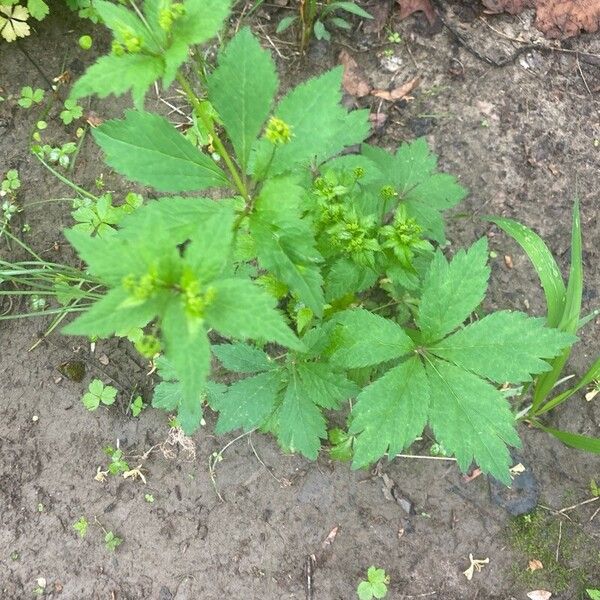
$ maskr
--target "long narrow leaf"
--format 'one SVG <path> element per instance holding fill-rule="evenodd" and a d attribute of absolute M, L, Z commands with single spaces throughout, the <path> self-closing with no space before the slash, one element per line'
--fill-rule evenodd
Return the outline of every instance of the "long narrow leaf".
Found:
<path fill-rule="evenodd" d="M 525 226 L 511 219 L 496 217 L 486 217 L 487 220 L 495 224 L 516 241 L 523 249 L 529 258 L 538 275 L 545 294 L 547 306 L 547 320 L 549 326 L 556 327 L 560 323 L 564 310 L 566 298 L 566 288 L 558 266 L 552 254 L 541 237 Z"/>
<path fill-rule="evenodd" d="M 595 380 L 600 379 L 600 358 L 598 358 L 592 366 L 579 381 L 576 385 L 566 390 L 542 406 L 536 411 L 536 415 L 544 414 L 557 406 L 569 398 L 574 394 L 591 383 Z"/>
<path fill-rule="evenodd" d="M 544 426 L 536 422 L 536 426 L 555 437 L 568 446 L 581 450 L 598 454 L 600 454 L 600 438 L 597 438 L 568 432 Z"/>
<path fill-rule="evenodd" d="M 571 243 L 571 263 L 563 313 L 558 326 L 562 331 L 575 334 L 578 328 L 581 309 L 583 286 L 583 270 L 581 224 L 579 206 L 577 198 L 574 202 Z M 570 355 L 571 348 L 567 348 L 563 353 L 552 361 L 552 370 L 540 377 L 536 385 L 532 405 L 532 411 L 535 415 L 556 383 Z"/>

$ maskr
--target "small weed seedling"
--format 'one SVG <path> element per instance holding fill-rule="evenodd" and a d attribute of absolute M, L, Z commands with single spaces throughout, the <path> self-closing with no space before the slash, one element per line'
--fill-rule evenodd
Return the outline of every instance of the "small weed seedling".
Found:
<path fill-rule="evenodd" d="M 153 495 L 149 493 L 147 493 L 144 495 L 144 499 L 146 502 L 151 504 L 155 502 L 155 499 Z"/>
<path fill-rule="evenodd" d="M 390 580 L 384 569 L 382 569 L 372 566 L 368 568 L 367 575 L 367 579 L 360 582 L 356 590 L 359 599 L 364 600 L 381 599 L 386 597 L 388 590 L 387 585 L 389 584 Z"/>
<path fill-rule="evenodd" d="M 82 403 L 88 410 L 93 411 L 97 409 L 102 404 L 106 406 L 114 404 L 117 393 L 117 389 L 109 385 L 105 385 L 100 379 L 93 379 L 89 385 L 88 390 L 82 397 Z"/>
<path fill-rule="evenodd" d="M 61 111 L 60 116 L 61 119 L 65 125 L 68 125 L 74 121 L 82 117 L 83 113 L 83 109 L 73 100 L 67 99 L 64 103 L 64 110 Z"/>
<path fill-rule="evenodd" d="M 26 109 L 31 107 L 35 104 L 40 104 L 43 102 L 45 94 L 43 89 L 37 88 L 34 91 L 31 86 L 26 86 L 21 89 L 21 93 L 20 97 L 18 101 L 19 106 Z"/>
<path fill-rule="evenodd" d="M 123 543 L 123 539 L 114 534 L 115 533 L 111 531 L 106 531 L 104 538 L 105 548 L 111 552 L 115 552 L 118 547 Z"/>
<path fill-rule="evenodd" d="M 373 19 L 371 15 L 354 2 L 350 1 L 335 1 L 327 0 L 323 3 L 319 3 L 315 0 L 306 0 L 299 4 L 298 15 L 294 15 L 283 18 L 278 25 L 276 33 L 282 33 L 293 25 L 299 22 L 301 27 L 300 40 L 301 49 L 305 51 L 312 35 L 318 40 L 331 40 L 331 35 L 327 27 L 334 27 L 349 31 L 352 27 L 348 21 L 338 15 L 339 11 L 369 19 Z"/>
<path fill-rule="evenodd" d="M 88 531 L 89 523 L 85 517 L 81 516 L 73 525 L 73 528 L 81 538 L 85 537 Z"/>
<path fill-rule="evenodd" d="M 130 410 L 133 417 L 138 417 L 141 413 L 147 406 L 143 401 L 142 396 L 138 395 L 133 399 L 130 405 Z"/>
<path fill-rule="evenodd" d="M 126 472 L 130 470 L 129 464 L 124 458 L 124 454 L 122 450 L 118 448 L 116 449 L 111 446 L 107 446 L 104 450 L 105 454 L 110 458 L 110 462 L 107 468 L 108 473 L 112 475 L 118 475 Z"/>

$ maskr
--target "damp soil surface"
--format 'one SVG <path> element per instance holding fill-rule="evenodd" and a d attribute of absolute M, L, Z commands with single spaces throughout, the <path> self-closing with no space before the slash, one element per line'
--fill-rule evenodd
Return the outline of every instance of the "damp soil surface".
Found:
<path fill-rule="evenodd" d="M 398 459 L 361 472 L 329 460 L 325 451 L 316 463 L 282 453 L 272 438 L 259 435 L 218 438 L 212 434 L 213 414 L 187 447 L 169 435 L 164 414 L 148 409 L 135 419 L 126 412 L 132 394 L 150 389 L 146 366 L 124 340 L 100 341 L 92 352 L 88 343 L 54 333 L 30 350 L 49 325 L 45 319 L 0 322 L 0 598 L 10 600 L 42 597 L 65 600 L 284 600 L 350 600 L 370 564 L 385 568 L 391 578 L 389 599 L 428 598 L 443 600 L 525 599 L 532 590 L 547 590 L 560 600 L 585 598 L 584 587 L 600 588 L 600 515 L 592 520 L 600 502 L 592 501 L 560 514 L 555 511 L 591 499 L 590 479 L 600 480 L 600 459 L 565 447 L 544 433 L 521 426 L 521 459 L 538 481 L 540 506 L 531 517 L 515 519 L 491 500 L 488 480 L 483 475 L 466 482 L 451 461 Z M 418 15 L 401 22 L 392 15 L 380 33 L 366 33 L 361 26 L 347 36 L 335 35 L 331 44 L 312 44 L 305 58 L 299 57 L 292 38 L 273 32 L 286 10 L 266 5 L 253 14 L 251 25 L 275 56 L 287 86 L 334 66 L 343 48 L 354 57 L 371 86 L 390 89 L 419 76 L 420 83 L 407 98 L 393 104 L 372 97 L 344 99 L 348 106 L 368 106 L 382 124 L 369 141 L 389 148 L 423 135 L 440 158 L 440 167 L 457 175 L 472 194 L 453 214 L 449 225 L 450 250 L 486 234 L 495 253 L 488 306 L 544 313 L 543 297 L 534 273 L 520 249 L 481 217 L 490 214 L 515 217 L 545 237 L 566 273 L 569 261 L 570 214 L 575 194 L 581 199 L 586 280 L 583 304 L 586 312 L 600 305 L 600 37 L 581 36 L 555 50 L 527 50 L 509 59 L 523 40 L 549 44 L 532 29 L 531 16 L 481 18 L 470 2 L 443 3 L 444 22 L 432 27 Z M 74 140 L 76 125 L 62 126 L 57 99 L 47 114 L 19 108 L 15 101 L 23 85 L 45 88 L 56 77 L 76 77 L 95 57 L 77 47 L 79 35 L 92 32 L 100 54 L 110 46 L 107 34 L 56 9 L 28 40 L 0 48 L 0 173 L 15 167 L 22 177 L 20 225 L 30 225 L 22 238 L 47 260 L 74 260 L 60 231 L 72 223 L 69 202 L 39 202 L 72 194 L 29 154 L 29 136 L 39 118 L 49 122 L 44 139 L 55 144 Z M 107 169 L 90 135 L 86 135 L 70 176 L 90 190 L 101 173 L 107 189 L 122 194 L 132 188 Z M 581 393 L 548 418 L 553 426 L 588 435 L 600 435 L 600 400 L 587 402 Z M 116 477 L 95 481 L 96 470 L 107 465 L 103 447 L 119 444 L 133 466 L 141 465 L 147 482 Z M 567 372 L 581 375 L 600 350 L 600 323 L 592 321 L 584 330 Z M 90 413 L 83 409 L 79 398 L 95 376 L 120 390 L 118 404 Z M 86 114 L 104 118 L 121 114 L 129 100 L 93 100 L 85 105 Z M 174 89 L 150 100 L 152 108 L 179 119 L 167 104 L 182 106 Z M 83 362 L 87 372 L 82 382 L 71 381 L 57 370 L 60 364 L 75 360 Z M 464 575 L 470 556 L 487 561 L 470 581 Z M 105 529 L 124 540 L 113 554 L 104 547 Z M 90 523 L 87 535 L 80 540 L 72 525 L 83 515 Z M 23 258 L 16 248 L 0 239 L 0 256 Z M 220 461 L 209 470 L 210 455 L 225 448 Z M 389 30 L 400 33 L 400 43 L 387 42 Z M 1 312 L 21 308 L 4 298 Z M 429 442 L 425 440 L 413 450 L 425 452 Z"/>

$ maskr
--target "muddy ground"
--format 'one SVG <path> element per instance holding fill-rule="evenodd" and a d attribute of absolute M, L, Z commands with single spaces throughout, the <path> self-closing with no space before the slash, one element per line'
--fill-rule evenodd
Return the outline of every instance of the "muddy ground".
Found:
<path fill-rule="evenodd" d="M 345 465 L 330 462 L 325 451 L 317 463 L 282 454 L 273 439 L 255 434 L 229 445 L 211 481 L 208 458 L 236 436 L 218 439 L 210 433 L 214 418 L 194 438 L 194 453 L 179 449 L 172 458 L 157 448 L 143 461 L 148 484 L 113 477 L 103 484 L 93 479 L 98 467 L 107 463 L 102 448 L 117 441 L 129 456 L 141 455 L 168 438 L 165 414 L 148 409 L 136 420 L 125 413 L 133 386 L 147 387 L 146 367 L 123 341 L 98 344 L 93 354 L 81 341 L 54 334 L 30 353 L 29 349 L 48 323 L 44 320 L 1 322 L 0 336 L 0 598 L 10 600 L 42 597 L 65 600 L 221 600 L 277 600 L 281 599 L 350 600 L 368 565 L 384 567 L 391 577 L 389 599 L 426 598 L 445 600 L 525 599 L 531 590 L 544 589 L 565 600 L 584 598 L 584 587 L 600 587 L 600 516 L 590 521 L 600 502 L 590 502 L 560 516 L 546 509 L 572 506 L 590 498 L 590 479 L 600 480 L 600 459 L 566 448 L 543 433 L 520 426 L 524 457 L 539 481 L 542 507 L 528 522 L 514 519 L 490 501 L 487 480 L 481 476 L 466 484 L 451 462 L 408 459 L 381 465 L 379 473 L 353 472 Z M 544 236 L 566 270 L 569 258 L 570 209 L 576 192 L 581 199 L 585 240 L 586 312 L 600 305 L 600 120 L 600 37 L 581 37 L 566 43 L 561 52 L 524 52 L 500 69 L 467 51 L 464 42 L 499 61 L 520 46 L 507 38 L 537 38 L 529 15 L 513 18 L 493 17 L 484 23 L 468 3 L 447 3 L 444 20 L 463 37 L 461 42 L 444 25 L 431 29 L 421 17 L 387 23 L 403 37 L 400 44 L 386 43 L 387 32 L 336 37 L 330 46 L 314 45 L 305 61 L 298 60 L 291 38 L 272 33 L 282 12 L 268 5 L 254 15 L 252 25 L 275 55 L 287 81 L 297 81 L 336 64 L 340 49 L 347 48 L 377 88 L 422 77 L 412 99 L 392 105 L 369 98 L 358 103 L 387 114 L 387 122 L 371 141 L 392 149 L 401 141 L 425 134 L 444 168 L 458 176 L 472 192 L 450 222 L 450 239 L 455 246 L 488 234 L 495 253 L 489 306 L 542 312 L 543 302 L 536 277 L 516 245 L 478 218 L 488 213 L 518 218 Z M 28 137 L 40 111 L 19 109 L 14 97 L 23 85 L 46 87 L 45 80 L 17 46 L 2 43 L 0 51 L 0 161 L 0 173 L 18 167 L 23 182 L 21 219 L 32 227 L 24 239 L 49 260 L 72 259 L 60 231 L 71 224 L 68 203 L 32 204 L 40 200 L 69 196 L 69 190 L 46 172 L 28 152 Z M 50 80 L 68 69 L 76 76 L 94 58 L 77 47 L 78 36 L 96 30 L 57 9 L 22 46 Z M 586 402 L 581 394 L 550 417 L 553 425 L 583 434 L 600 435 L 600 400 Z M 71 176 L 85 188 L 103 172 L 108 189 L 130 190 L 102 165 L 99 151 L 87 135 Z M 79 399 L 93 376 L 111 382 L 121 390 L 119 403 L 109 409 L 88 414 Z M 569 373 L 582 373 L 600 350 L 600 322 L 589 323 L 569 365 Z M 87 363 L 86 377 L 80 384 L 59 376 L 58 364 L 76 358 Z M 62 126 L 52 107 L 46 139 L 57 142 L 73 139 L 76 126 Z M 407 515 L 384 489 L 384 472 L 414 504 L 417 514 Z M 117 115 L 129 101 L 109 99 L 85 105 L 103 117 Z M 125 540 L 113 555 L 104 548 L 102 531 L 93 519 Z M 462 572 L 469 566 L 469 555 L 490 561 L 469 582 Z M 86 539 L 79 539 L 71 525 L 84 514 L 91 523 Z M 382 52 L 389 48 L 396 59 L 397 72 L 385 71 Z M 313 597 L 307 593 L 306 565 L 313 554 Z M 110 43 L 107 34 L 95 32 L 95 47 L 102 53 Z M 545 567 L 529 573 L 528 561 L 538 559 Z M 337 534 L 329 546 L 322 543 L 336 526 Z M 154 99 L 151 105 L 166 113 L 166 105 Z M 14 256 L 0 240 L 1 256 Z"/>

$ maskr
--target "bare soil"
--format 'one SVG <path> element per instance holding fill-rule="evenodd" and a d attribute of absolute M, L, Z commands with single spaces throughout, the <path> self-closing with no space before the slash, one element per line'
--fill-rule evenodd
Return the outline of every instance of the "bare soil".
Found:
<path fill-rule="evenodd" d="M 175 447 L 174 457 L 157 448 L 145 459 L 140 459 L 148 484 L 114 477 L 102 483 L 94 479 L 98 467 L 107 464 L 102 448 L 118 441 L 128 456 L 141 455 L 168 439 L 165 415 L 150 409 L 134 420 L 126 411 L 132 389 L 148 390 L 146 366 L 122 340 L 99 343 L 93 353 L 82 341 L 54 334 L 30 352 L 47 321 L 2 321 L 0 335 L 0 598 L 10 600 L 33 598 L 38 578 L 46 579 L 43 597 L 64 600 L 281 600 L 285 599 L 350 600 L 368 565 L 384 567 L 391 577 L 389 599 L 428 598 L 443 600 L 525 599 L 531 590 L 546 589 L 562 600 L 584 598 L 584 586 L 600 588 L 600 516 L 590 521 L 600 501 L 583 505 L 561 516 L 541 508 L 543 540 L 515 535 L 521 525 L 490 501 L 488 483 L 483 476 L 466 483 L 451 462 L 399 458 L 373 472 L 352 472 L 347 465 L 330 462 L 325 451 L 316 463 L 282 453 L 272 438 L 256 434 L 237 440 L 226 449 L 211 478 L 208 459 L 236 437 L 216 438 L 212 433 L 213 417 L 194 437 L 194 453 Z M 283 13 L 268 5 L 253 16 L 253 27 L 276 56 L 288 85 L 335 65 L 339 51 L 346 47 L 375 87 L 395 86 L 419 75 L 423 80 L 410 99 L 393 105 L 370 98 L 359 102 L 387 115 L 386 124 L 370 141 L 393 149 L 402 141 L 426 135 L 443 168 L 459 176 L 472 193 L 450 221 L 450 238 L 455 248 L 488 234 L 494 252 L 490 306 L 544 312 L 538 281 L 521 250 L 480 217 L 491 214 L 514 217 L 542 234 L 566 271 L 569 259 L 570 212 L 575 194 L 581 198 L 585 244 L 585 311 L 600 305 L 600 285 L 600 37 L 579 37 L 558 51 L 527 51 L 502 68 L 492 66 L 465 48 L 465 41 L 484 56 L 507 57 L 520 45 L 507 39 L 536 36 L 530 16 L 489 18 L 490 29 L 467 2 L 446 3 L 444 20 L 462 35 L 462 42 L 443 25 L 432 31 L 421 17 L 388 24 L 403 37 L 400 44 L 386 43 L 386 33 L 335 37 L 332 45 L 313 44 L 307 57 L 299 61 L 291 37 L 280 39 L 272 33 Z M 48 87 L 42 76 L 15 44 L 0 44 L 0 151 L 0 173 L 17 167 L 23 181 L 21 219 L 32 227 L 23 238 L 46 258 L 72 260 L 61 230 L 70 225 L 69 203 L 33 204 L 41 200 L 69 196 L 69 190 L 44 170 L 28 152 L 28 139 L 40 111 L 19 109 L 15 97 L 22 86 Z M 600 459 L 565 447 L 543 433 L 521 426 L 524 459 L 538 477 L 542 506 L 558 509 L 590 499 L 589 479 L 600 481 Z M 93 28 L 58 9 L 21 45 L 50 80 L 68 69 L 76 76 L 94 57 L 78 48 L 77 37 Z M 587 403 L 581 394 L 549 417 L 554 426 L 589 435 L 600 435 L 600 399 Z M 102 164 L 100 152 L 87 135 L 71 176 L 90 190 L 103 171 L 108 189 L 131 190 Z M 89 414 L 79 400 L 93 376 L 111 382 L 121 390 L 118 405 Z M 599 352 L 600 322 L 587 325 L 567 371 L 581 375 Z M 58 143 L 74 138 L 75 125 L 64 127 L 57 118 L 58 103 L 49 112 L 46 139 Z M 61 377 L 56 367 L 73 358 L 86 362 L 87 375 L 80 384 Z M 111 99 L 86 105 L 104 118 L 119 114 L 129 101 Z M 408 515 L 390 495 L 382 474 L 394 481 L 397 491 L 414 503 L 415 514 Z M 113 555 L 104 548 L 102 531 L 93 518 L 125 540 Z M 469 582 L 462 572 L 469 566 L 469 555 L 490 561 Z M 71 526 L 83 514 L 91 521 L 89 535 L 80 540 Z M 400 68 L 394 73 L 385 70 L 383 51 L 390 48 Z M 110 41 L 106 33 L 94 30 L 95 49 L 105 51 Z M 544 568 L 528 574 L 528 560 L 547 560 Z M 0 241 L 0 256 L 17 256 L 16 251 Z M 307 564 L 311 565 L 313 591 L 307 591 Z M 151 105 L 167 114 L 169 108 L 154 98 Z M 338 533 L 328 545 L 323 542 L 335 527 Z"/>

